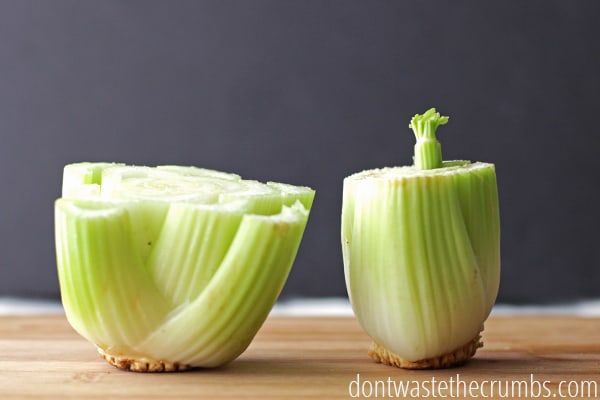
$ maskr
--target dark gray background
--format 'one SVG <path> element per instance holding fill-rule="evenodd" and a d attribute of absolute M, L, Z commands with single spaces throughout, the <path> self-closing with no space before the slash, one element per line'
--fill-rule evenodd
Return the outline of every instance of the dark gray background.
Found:
<path fill-rule="evenodd" d="M 463 158 L 493 162 L 497 164 L 502 218 L 502 277 L 500 302 L 548 302 L 600 296 L 598 122 L 600 111 L 600 1 L 123 1 L 14 1 L 0 1 L 0 294 L 58 298 L 53 246 L 53 200 L 59 196 L 62 165 L 76 161 L 116 161 L 153 165 L 164 163 L 189 164 L 237 172 L 248 178 L 310 185 L 318 194 L 299 254 L 283 296 L 346 296 L 339 238 L 342 177 L 367 168 L 411 163 L 413 136 L 407 125 L 412 115 L 434 105 L 452 120 L 439 133 L 446 159 Z"/>

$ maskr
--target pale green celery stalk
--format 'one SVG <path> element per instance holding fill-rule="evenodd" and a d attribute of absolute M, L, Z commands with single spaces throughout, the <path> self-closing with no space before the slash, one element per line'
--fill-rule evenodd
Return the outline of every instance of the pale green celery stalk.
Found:
<path fill-rule="evenodd" d="M 89 340 L 103 347 L 125 346 L 131 347 L 144 338 L 149 330 L 153 330 L 162 322 L 169 310 L 152 280 L 148 270 L 144 266 L 138 252 L 134 250 L 132 227 L 128 214 L 128 206 L 109 204 L 92 200 L 61 199 L 56 202 L 56 227 L 58 271 L 63 303 L 68 319 L 76 330 Z"/>
<path fill-rule="evenodd" d="M 434 368 L 463 363 L 471 357 L 480 345 L 480 331 L 495 301 L 499 284 L 500 262 L 500 223 L 495 168 L 493 164 L 463 161 L 441 162 L 441 150 L 435 136 L 435 128 L 448 120 L 431 109 L 422 116 L 416 115 L 411 122 L 419 144 L 415 148 L 415 165 L 369 170 L 354 174 L 344 180 L 341 233 L 346 283 L 353 309 L 361 325 L 374 341 L 370 354 L 376 361 L 406 368 Z M 428 138 L 419 143 L 421 133 Z"/>
<path fill-rule="evenodd" d="M 100 194 L 100 186 L 103 171 L 109 167 L 124 166 L 124 164 L 110 163 L 77 163 L 64 166 L 63 174 L 62 197 L 75 197 L 96 196 Z"/>
<path fill-rule="evenodd" d="M 196 298 L 210 282 L 215 272 L 219 267 L 230 248 L 232 242 L 237 233 L 244 213 L 244 209 L 235 208 L 228 210 L 222 206 L 175 203 L 169 209 L 163 229 L 157 239 L 151 256 L 148 262 L 148 267 L 152 272 L 163 295 L 173 304 L 182 304 L 190 302 Z M 174 264 L 178 268 L 171 268 Z"/>
<path fill-rule="evenodd" d="M 195 300 L 154 332 L 142 346 L 159 354 L 169 354 L 171 358 L 193 365 L 212 367 L 224 364 L 236 357 L 247 347 L 252 338 L 244 332 L 256 331 L 267 316 L 289 270 L 299 245 L 299 241 L 290 241 L 288 237 L 300 237 L 306 223 L 307 211 L 298 203 L 290 208 L 285 208 L 282 214 L 275 216 L 247 215 L 243 217 L 241 224 L 228 252 L 209 284 Z M 178 337 L 177 343 L 173 343 L 166 339 L 174 336 Z M 203 315 L 201 319 L 193 318 L 194 315 Z"/>
<path fill-rule="evenodd" d="M 137 371 L 179 370 L 190 367 L 213 367 L 232 361 L 247 347 L 273 306 L 287 278 L 302 237 L 315 191 L 306 187 L 242 180 L 238 175 L 193 167 L 165 166 L 154 168 L 105 163 L 79 163 L 66 166 L 63 181 L 63 198 L 56 200 L 55 213 L 57 262 L 63 302 L 68 320 L 78 332 L 95 344 L 105 359 L 117 367 Z"/>
<path fill-rule="evenodd" d="M 304 188 L 288 184 L 281 183 L 275 182 L 267 182 L 267 185 L 276 190 L 281 192 L 283 205 L 292 206 L 296 201 L 300 201 L 306 209 L 311 209 L 313 202 L 314 198 L 314 194 L 305 190 Z"/>

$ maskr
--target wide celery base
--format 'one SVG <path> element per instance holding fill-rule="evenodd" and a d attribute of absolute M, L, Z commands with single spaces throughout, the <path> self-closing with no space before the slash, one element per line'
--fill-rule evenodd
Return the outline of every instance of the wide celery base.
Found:
<path fill-rule="evenodd" d="M 114 367 L 128 371 L 139 372 L 173 372 L 184 371 L 192 368 L 189 364 L 167 361 L 169 360 L 157 360 L 152 358 L 144 357 L 129 356 L 118 354 L 111 354 L 98 346 L 98 351 L 102 358 Z"/>
<path fill-rule="evenodd" d="M 369 355 L 375 362 L 406 369 L 436 369 L 453 367 L 465 364 L 476 353 L 477 349 L 483 346 L 480 333 L 477 336 L 467 343 L 448 353 L 435 357 L 414 361 L 407 360 L 393 353 L 375 342 L 373 342 L 369 350 Z"/>
<path fill-rule="evenodd" d="M 66 165 L 63 183 L 63 197 L 55 201 L 55 225 L 57 264 L 62 301 L 68 321 L 78 333 L 97 346 L 102 357 L 113 366 L 125 370 L 141 372 L 179 371 L 184 369 L 217 367 L 229 363 L 245 350 L 265 320 L 285 283 L 300 243 L 314 195 L 313 189 L 279 183 L 260 183 L 222 172 L 191 167 L 165 166 L 155 168 L 92 163 Z"/>

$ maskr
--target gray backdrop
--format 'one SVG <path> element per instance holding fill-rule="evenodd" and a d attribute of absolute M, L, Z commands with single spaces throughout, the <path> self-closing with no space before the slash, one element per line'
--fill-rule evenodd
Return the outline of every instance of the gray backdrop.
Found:
<path fill-rule="evenodd" d="M 283 296 L 345 296 L 339 234 L 342 178 L 365 168 L 411 163 L 413 136 L 407 125 L 412 115 L 434 105 L 452 120 L 439 133 L 446 159 L 466 158 L 496 163 L 501 201 L 503 266 L 500 302 L 546 302 L 600 296 L 598 124 L 600 101 L 600 2 L 594 1 L 148 1 L 13 0 L 0 2 L 0 294 L 58 298 L 53 242 L 53 200 L 59 196 L 62 166 L 73 161 L 116 161 L 153 165 L 162 163 L 189 164 L 237 172 L 245 177 L 309 185 L 317 190 L 316 202 L 296 261 Z"/>

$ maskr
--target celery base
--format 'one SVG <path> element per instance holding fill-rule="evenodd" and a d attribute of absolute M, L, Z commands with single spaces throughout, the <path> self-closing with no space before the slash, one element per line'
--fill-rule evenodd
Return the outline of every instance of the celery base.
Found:
<path fill-rule="evenodd" d="M 244 351 L 264 322 L 281 291 L 290 271 L 306 225 L 314 194 L 310 188 L 270 182 L 265 184 L 223 172 L 192 167 L 160 166 L 155 168 L 105 163 L 79 163 L 66 165 L 63 181 L 63 197 L 55 201 L 55 224 L 57 267 L 65 315 L 74 329 L 98 348 L 101 355 L 108 363 L 120 369 L 139 372 L 179 371 L 196 367 L 217 367 L 232 361 Z"/>
<path fill-rule="evenodd" d="M 479 334 L 467 343 L 448 353 L 435 357 L 414 361 L 407 360 L 397 355 L 373 341 L 369 351 L 369 355 L 375 362 L 404 369 L 434 369 L 449 368 L 462 365 L 469 361 L 475 354 L 478 348 L 482 347 L 481 335 Z"/>
<path fill-rule="evenodd" d="M 498 204 L 495 169 L 493 164 L 461 162 L 456 161 L 433 170 L 418 170 L 413 167 L 396 167 L 364 171 L 347 177 L 344 182 L 341 234 L 346 283 L 351 304 L 359 322 L 367 334 L 378 344 L 404 360 L 430 360 L 445 354 L 452 354 L 478 335 L 493 306 L 498 291 L 500 274 L 500 238 Z M 425 364 L 436 365 L 438 361 Z"/>
<path fill-rule="evenodd" d="M 157 360 L 146 357 L 141 357 L 127 356 L 119 354 L 111 354 L 99 347 L 98 346 L 98 351 L 102 358 L 110 364 L 117 368 L 134 372 L 175 372 L 187 370 L 193 368 L 188 364 L 168 361 L 166 360 Z"/>

